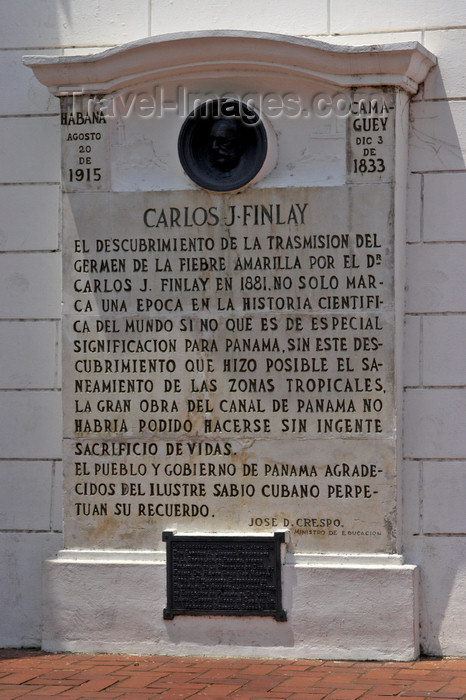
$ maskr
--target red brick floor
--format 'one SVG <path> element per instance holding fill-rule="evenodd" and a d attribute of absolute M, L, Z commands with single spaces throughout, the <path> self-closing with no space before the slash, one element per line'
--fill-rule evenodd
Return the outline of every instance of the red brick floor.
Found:
<path fill-rule="evenodd" d="M 426 698 L 441 698 L 445 700 L 466 699 L 466 659 L 425 659 L 414 662 L 351 662 L 304 660 L 213 659 L 188 657 L 60 654 L 50 654 L 28 650 L 0 650 L 0 700 L 62 698 L 84 700 L 124 698 L 128 700 L 183 700 L 187 698 L 254 700 L 358 700 L 387 700 L 394 697 L 415 700 Z"/>

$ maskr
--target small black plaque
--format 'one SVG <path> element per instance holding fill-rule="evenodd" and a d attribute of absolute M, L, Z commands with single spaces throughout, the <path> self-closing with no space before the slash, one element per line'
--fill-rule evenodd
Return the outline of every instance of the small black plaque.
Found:
<path fill-rule="evenodd" d="M 279 621 L 286 621 L 286 611 L 282 609 L 280 543 L 284 541 L 284 532 L 277 532 L 272 536 L 200 536 L 178 535 L 167 531 L 163 533 L 163 539 L 167 544 L 167 606 L 164 612 L 164 619 L 171 619 L 176 615 L 226 615 L 249 616 L 272 616 Z"/>

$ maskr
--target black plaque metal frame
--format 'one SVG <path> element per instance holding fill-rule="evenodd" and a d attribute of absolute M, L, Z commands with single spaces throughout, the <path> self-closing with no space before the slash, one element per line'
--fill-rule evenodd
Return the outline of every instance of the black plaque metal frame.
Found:
<path fill-rule="evenodd" d="M 161 536 L 167 547 L 167 606 L 163 612 L 164 619 L 172 619 L 176 615 L 271 616 L 278 621 L 286 621 L 287 615 L 282 606 L 281 565 L 281 557 L 280 546 L 285 540 L 285 532 L 275 532 L 272 536 L 196 535 L 179 535 L 170 531 L 164 531 Z M 229 545 L 233 544 L 244 545 L 244 552 L 247 553 L 247 547 L 253 544 L 264 544 L 264 556 L 269 555 L 271 565 L 267 567 L 270 593 L 269 601 L 273 597 L 273 604 L 263 608 L 252 607 L 247 604 L 243 606 L 220 608 L 187 604 L 181 605 L 177 598 L 176 589 L 184 582 L 179 578 L 174 580 L 176 565 L 174 547 L 182 546 L 189 553 L 189 547 L 201 543 L 214 550 L 217 545 L 217 551 L 224 545 Z M 205 574 L 209 579 L 209 586 L 217 585 L 220 596 L 226 584 L 218 570 L 206 564 Z M 239 591 L 237 585 L 234 590 Z"/>

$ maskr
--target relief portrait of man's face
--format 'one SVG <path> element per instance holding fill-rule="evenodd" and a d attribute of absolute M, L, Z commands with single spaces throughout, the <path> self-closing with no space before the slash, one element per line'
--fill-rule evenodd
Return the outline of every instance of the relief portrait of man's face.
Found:
<path fill-rule="evenodd" d="M 224 99 L 207 101 L 196 108 L 184 121 L 178 137 L 178 153 L 182 167 L 187 176 L 197 185 L 209 191 L 220 192 L 234 192 L 242 189 L 254 180 L 264 163 L 267 154 L 268 144 L 266 129 L 259 116 L 246 105 L 232 99 Z"/>
<path fill-rule="evenodd" d="M 218 169 L 224 172 L 232 170 L 239 164 L 244 148 L 241 137 L 241 129 L 237 121 L 233 119 L 220 119 L 213 124 L 210 134 L 211 158 L 212 165 Z"/>

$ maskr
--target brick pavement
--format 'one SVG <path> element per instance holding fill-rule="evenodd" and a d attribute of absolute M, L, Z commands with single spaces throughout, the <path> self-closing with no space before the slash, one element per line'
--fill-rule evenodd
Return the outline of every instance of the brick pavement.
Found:
<path fill-rule="evenodd" d="M 445 700 L 466 699 L 466 659 L 424 659 L 414 662 L 351 662 L 304 660 L 213 659 L 188 657 L 112 655 L 50 654 L 28 650 L 0 650 L 0 700 L 12 700 L 16 698 L 72 698 L 76 700 L 112 699 L 123 698 L 127 700 L 182 700 L 189 698 L 252 700 L 358 700 L 384 700 L 395 697 L 407 700 L 419 700 L 423 698 L 441 698 Z"/>

